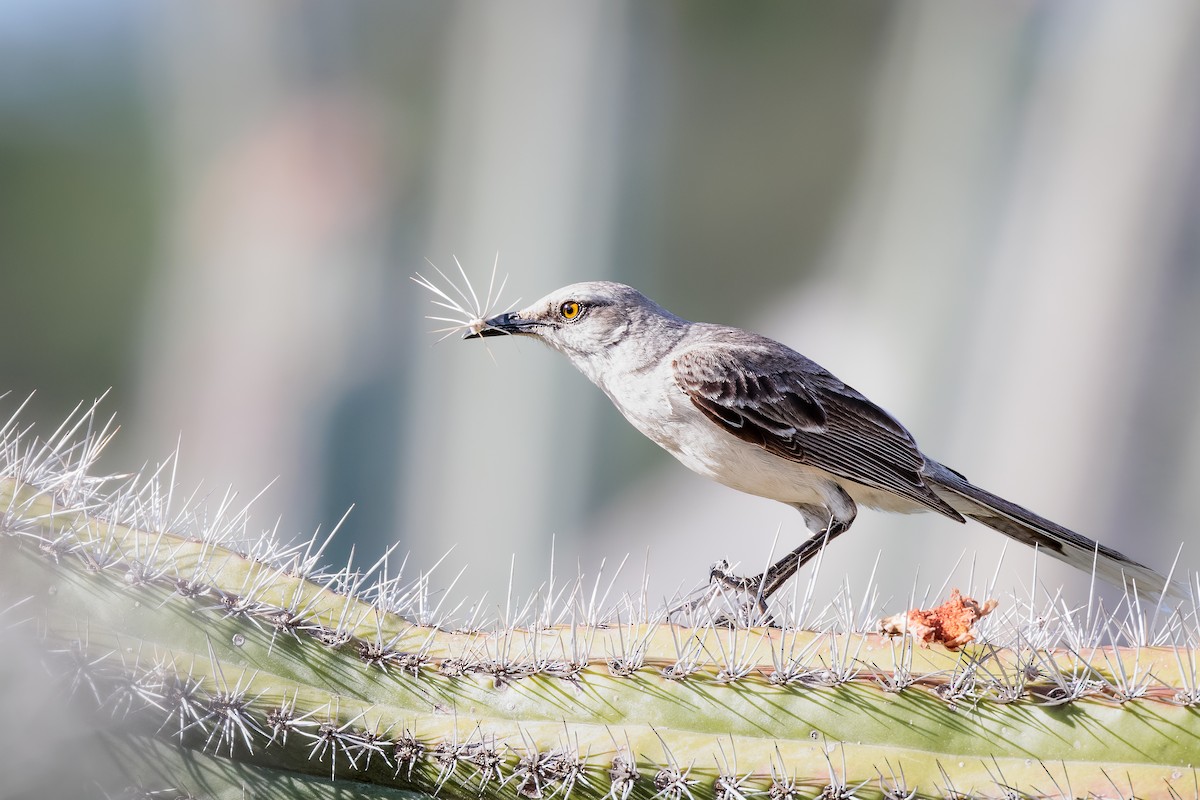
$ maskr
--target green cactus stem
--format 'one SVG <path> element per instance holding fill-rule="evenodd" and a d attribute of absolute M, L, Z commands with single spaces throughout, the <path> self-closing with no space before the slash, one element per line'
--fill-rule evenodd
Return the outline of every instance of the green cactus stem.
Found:
<path fill-rule="evenodd" d="M 1086 625 L 1060 609 L 1047 612 L 1054 624 L 1032 629 L 1015 615 L 982 625 L 978 640 L 958 651 L 853 629 L 731 628 L 700 616 L 638 610 L 630 603 L 597 613 L 569 600 L 547 604 L 519 624 L 479 627 L 430 613 L 421 579 L 407 585 L 381 562 L 370 570 L 329 570 L 319 563 L 319 545 L 244 538 L 238 525 L 166 510 L 171 487 L 152 482 L 117 485 L 87 476 L 97 439 L 56 438 L 41 448 L 24 446 L 11 423 L 0 432 L 0 602 L 2 626 L 34 636 L 51 674 L 103 727 L 107 768 L 97 767 L 95 779 L 109 797 L 124 791 L 215 797 L 331 797 L 354 791 L 381 797 L 443 796 L 612 798 L 1089 797 L 1198 797 L 1200 726 L 1195 614 L 1129 602 L 1116 614 Z"/>

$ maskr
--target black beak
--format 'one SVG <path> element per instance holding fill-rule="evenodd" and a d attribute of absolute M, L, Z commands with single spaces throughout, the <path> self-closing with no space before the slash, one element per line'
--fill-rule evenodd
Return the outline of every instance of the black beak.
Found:
<path fill-rule="evenodd" d="M 531 320 L 522 319 L 517 311 L 498 315 L 484 321 L 483 326 L 478 332 L 471 331 L 464 334 L 463 339 L 471 339 L 519 334 L 529 334 L 534 333 L 539 324 Z"/>

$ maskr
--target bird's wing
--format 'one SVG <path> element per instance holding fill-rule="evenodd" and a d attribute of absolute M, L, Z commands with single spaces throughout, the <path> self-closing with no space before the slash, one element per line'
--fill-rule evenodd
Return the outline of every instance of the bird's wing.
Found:
<path fill-rule="evenodd" d="M 707 341 L 677 354 L 672 363 L 676 383 L 705 416 L 732 434 L 779 457 L 810 466 L 869 487 L 890 491 L 959 520 L 963 518 L 934 493 L 921 476 L 926 462 L 909 433 L 894 418 L 815 363 L 773 342 L 742 342 Z"/>

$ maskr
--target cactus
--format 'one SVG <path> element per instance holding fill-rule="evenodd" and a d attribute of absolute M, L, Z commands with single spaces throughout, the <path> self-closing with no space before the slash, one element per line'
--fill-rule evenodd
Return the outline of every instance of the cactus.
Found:
<path fill-rule="evenodd" d="M 226 500 L 210 513 L 198 505 L 175 508 L 169 468 L 123 481 L 95 478 L 89 471 L 109 432 L 93 432 L 90 411 L 37 444 L 12 421 L 0 431 L 0 610 L 0 630 L 36 640 L 40 657 L 104 746 L 89 786 L 107 796 L 331 797 L 360 792 L 380 797 L 685 798 L 1130 797 L 1200 797 L 1200 708 L 1195 610 L 1170 610 L 1129 597 L 1114 612 L 1050 604 L 1036 617 L 1015 601 L 978 623 L 959 650 L 862 630 L 864 615 L 835 598 L 833 616 L 785 609 L 780 627 L 746 627 L 716 616 L 708 604 L 653 612 L 626 598 L 607 608 L 580 584 L 553 588 L 493 626 L 459 618 L 429 601 L 426 575 L 407 582 L 382 558 L 368 569 L 328 569 L 319 542 L 246 536 L 245 515 Z"/>

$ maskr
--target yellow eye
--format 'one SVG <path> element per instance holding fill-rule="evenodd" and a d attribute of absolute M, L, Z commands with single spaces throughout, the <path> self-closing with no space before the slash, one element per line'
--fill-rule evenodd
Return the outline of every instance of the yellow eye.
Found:
<path fill-rule="evenodd" d="M 573 301 L 566 301 L 560 307 L 560 313 L 563 318 L 569 321 L 577 318 L 580 314 L 582 310 L 580 303 Z"/>

